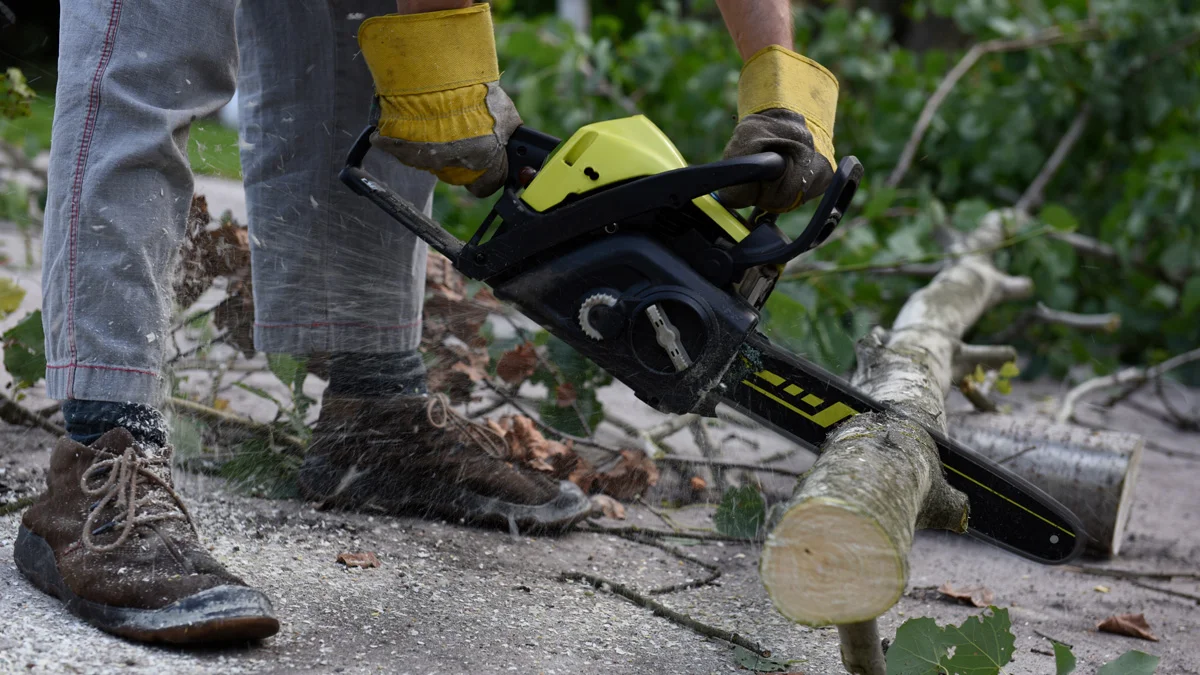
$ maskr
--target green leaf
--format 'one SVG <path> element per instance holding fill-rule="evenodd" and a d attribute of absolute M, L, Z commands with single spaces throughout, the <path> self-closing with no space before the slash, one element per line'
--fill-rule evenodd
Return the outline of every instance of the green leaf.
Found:
<path fill-rule="evenodd" d="M 1065 208 L 1057 204 L 1046 204 L 1038 215 L 1040 220 L 1056 230 L 1061 231 L 1074 231 L 1078 229 L 1079 225 L 1075 217 Z"/>
<path fill-rule="evenodd" d="M 1181 311 L 1185 314 L 1191 314 L 1200 308 L 1200 276 L 1194 276 L 1185 283 L 1180 304 Z"/>
<path fill-rule="evenodd" d="M 968 618 L 961 626 L 939 627 L 932 619 L 924 617 L 907 621 L 900 627 L 886 657 L 887 675 L 998 675 L 1002 667 L 1010 662 L 1016 645 L 1007 610 L 990 606 L 988 613 Z"/>
<path fill-rule="evenodd" d="M 733 652 L 734 660 L 741 667 L 754 672 L 785 672 L 790 669 L 788 661 L 771 657 L 761 656 L 735 644 Z"/>
<path fill-rule="evenodd" d="M 1136 650 L 1130 650 L 1111 662 L 1102 666 L 1095 675 L 1153 675 L 1161 658 Z"/>
<path fill-rule="evenodd" d="M 30 387 L 45 376 L 46 368 L 45 343 L 41 310 L 35 310 L 3 334 L 4 366 L 13 378 L 17 389 Z"/>
<path fill-rule="evenodd" d="M 960 627 L 950 626 L 946 628 L 947 635 L 955 637 L 957 645 L 954 655 L 947 662 L 952 675 L 978 675 L 998 673 L 1002 667 L 1011 661 L 1015 647 L 1015 637 L 1011 631 L 1011 625 L 1007 609 L 991 607 L 987 613 L 974 617 L 968 617 Z"/>
<path fill-rule="evenodd" d="M 886 653 L 886 675 L 942 675 L 948 671 L 942 666 L 951 648 L 956 644 L 933 619 L 926 617 L 907 620 L 898 628 L 895 639 Z"/>
<path fill-rule="evenodd" d="M 995 383 L 996 391 L 1002 395 L 1009 395 L 1012 391 L 1012 386 L 1010 381 L 1006 379 L 1000 379 Z"/>
<path fill-rule="evenodd" d="M 0 311 L 5 315 L 16 311 L 19 307 L 27 292 L 17 284 L 17 282 L 10 278 L 0 278 Z"/>
<path fill-rule="evenodd" d="M 303 379 L 301 374 L 306 372 L 306 359 L 298 359 L 286 354 L 267 354 L 268 367 L 282 383 L 291 388 L 299 376 Z"/>
<path fill-rule="evenodd" d="M 1054 652 L 1056 668 L 1056 675 L 1068 675 L 1076 669 L 1076 659 L 1070 648 L 1058 642 L 1052 642 Z"/>
<path fill-rule="evenodd" d="M 756 537 L 765 520 L 765 501 L 755 485 L 745 485 L 727 490 L 722 496 L 722 500 L 714 516 L 714 522 L 719 532 L 730 536 L 752 538 Z"/>
<path fill-rule="evenodd" d="M 1021 372 L 1015 362 L 1010 361 L 1003 364 L 1000 369 L 999 372 L 1000 377 L 1009 378 L 1017 377 Z"/>
<path fill-rule="evenodd" d="M 263 389 L 255 386 L 246 384 L 242 382 L 234 382 L 233 386 L 240 388 L 259 397 L 270 401 L 282 410 L 283 407 L 279 400 L 270 393 Z"/>

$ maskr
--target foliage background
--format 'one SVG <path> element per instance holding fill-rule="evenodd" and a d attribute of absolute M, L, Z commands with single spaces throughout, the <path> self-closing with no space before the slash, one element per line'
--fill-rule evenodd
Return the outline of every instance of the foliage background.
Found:
<path fill-rule="evenodd" d="M 1117 260 L 1087 258 L 1032 224 L 1031 234 L 1000 253 L 1002 266 L 1036 280 L 1036 298 L 994 309 L 975 329 L 975 343 L 1006 337 L 1031 359 L 1022 374 L 1063 376 L 1074 365 L 1105 373 L 1122 362 L 1149 363 L 1200 344 L 1200 238 L 1195 201 L 1200 165 L 1200 3 L 1190 0 L 866 0 L 796 5 L 797 44 L 802 51 L 830 68 L 842 81 L 835 141 L 840 154 L 856 154 L 868 170 L 857 200 L 857 223 L 812 256 L 833 266 L 781 285 L 769 305 L 765 325 L 774 337 L 839 371 L 853 366 L 852 342 L 874 323 L 887 322 L 920 280 L 878 273 L 877 267 L 937 255 L 936 227 L 970 228 L 985 210 L 1012 204 L 1033 179 L 1082 106 L 1092 110 L 1082 138 L 1048 187 L 1039 217 L 1049 228 L 1072 229 L 1112 245 Z M 715 159 L 733 127 L 739 59 L 711 0 L 594 2 L 591 29 L 582 35 L 553 16 L 554 1 L 494 1 L 504 84 L 527 124 L 562 137 L 587 122 L 642 112 L 658 123 L 693 163 Z M 954 89 L 938 112 L 905 178 L 894 190 L 884 185 L 927 98 L 969 45 L 986 40 L 1028 37 L 1056 26 L 1081 36 L 1068 44 L 984 56 Z M 0 66 L 21 65 L 40 94 L 32 117 L 0 128 L 0 137 L 44 149 L 52 104 L 52 30 L 36 20 L 21 33 L 1 28 Z M 1004 335 L 1036 301 L 1061 310 L 1120 313 L 1123 327 L 1111 335 L 1082 334 L 1062 327 L 1033 324 L 1016 336 Z M 208 120 L 192 133 L 192 159 L 197 171 L 237 176 L 236 136 Z M 459 190 L 439 186 L 435 215 L 462 235 L 472 229 L 489 207 Z M 807 221 L 803 212 L 784 219 L 784 228 L 795 232 Z M 1183 371 L 1194 382 L 1200 370 Z"/>

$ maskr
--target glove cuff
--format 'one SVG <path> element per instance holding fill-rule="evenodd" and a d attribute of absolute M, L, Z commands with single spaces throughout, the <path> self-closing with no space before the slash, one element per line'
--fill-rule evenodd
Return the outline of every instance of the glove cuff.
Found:
<path fill-rule="evenodd" d="M 408 95 L 442 91 L 498 81 L 500 76 L 489 4 L 481 3 L 468 8 L 415 14 L 378 16 L 367 19 L 360 26 L 358 33 L 359 44 L 380 96 Z"/>
<path fill-rule="evenodd" d="M 839 83 L 832 73 L 815 61 L 777 45 L 764 48 L 747 60 L 740 74 L 738 97 L 738 116 L 740 120 L 748 115 L 776 108 L 786 109 L 803 115 L 808 129 L 813 137 L 814 149 L 836 167 L 832 140 Z"/>

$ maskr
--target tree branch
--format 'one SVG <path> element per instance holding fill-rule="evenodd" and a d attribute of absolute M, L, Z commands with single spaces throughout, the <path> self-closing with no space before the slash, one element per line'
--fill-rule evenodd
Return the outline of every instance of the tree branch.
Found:
<path fill-rule="evenodd" d="M 1134 383 L 1143 383 L 1162 376 L 1169 371 L 1200 359 L 1200 348 L 1173 357 L 1156 366 L 1149 368 L 1127 368 L 1111 375 L 1095 378 L 1084 382 L 1069 391 L 1064 398 L 1056 419 L 1060 423 L 1070 422 L 1074 417 L 1076 406 L 1083 397 L 1094 391 L 1109 387 Z"/>
<path fill-rule="evenodd" d="M 615 595 L 621 596 L 639 606 L 651 610 L 654 615 L 663 617 L 679 625 L 686 627 L 703 636 L 719 639 L 738 646 L 765 657 L 769 656 L 770 652 L 757 643 L 749 640 L 733 632 L 703 623 L 687 615 L 671 609 L 649 598 L 626 586 L 596 575 L 579 572 L 564 572 L 559 577 L 559 581 L 584 581 L 598 589 L 606 587 Z"/>
<path fill-rule="evenodd" d="M 67 434 L 66 429 L 50 421 L 41 415 L 26 408 L 6 395 L 0 393 L 0 418 L 10 423 L 36 427 L 60 437 Z"/>
<path fill-rule="evenodd" d="M 1083 105 L 1066 132 L 1038 174 L 1014 206 L 1017 210 L 1032 213 L 1043 201 L 1045 189 L 1081 136 L 1091 115 L 1092 109 L 1091 102 L 1083 103 Z"/>
<path fill-rule="evenodd" d="M 887 187 L 895 187 L 901 182 L 911 166 L 917 150 L 937 111 L 955 86 L 980 58 L 987 54 L 1025 50 L 1098 37 L 1100 33 L 1098 25 L 1090 20 L 1073 25 L 1072 31 L 1064 31 L 1056 26 L 1028 38 L 991 40 L 974 45 L 946 75 L 930 97 L 922 110 L 896 165 L 886 182 Z"/>
<path fill-rule="evenodd" d="M 178 397 L 172 397 L 167 400 L 167 405 L 177 411 L 214 422 L 237 427 L 252 433 L 265 436 L 302 454 L 307 447 L 307 443 L 298 437 L 280 431 L 273 426 L 235 415 L 198 403 Z"/>

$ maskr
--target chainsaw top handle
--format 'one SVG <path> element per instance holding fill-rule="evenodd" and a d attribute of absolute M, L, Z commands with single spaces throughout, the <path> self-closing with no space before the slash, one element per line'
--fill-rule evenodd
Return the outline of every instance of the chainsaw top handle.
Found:
<path fill-rule="evenodd" d="M 511 270 L 515 265 L 579 236 L 658 209 L 679 209 L 692 200 L 731 185 L 772 180 L 783 174 L 786 162 L 780 155 L 770 152 L 680 168 L 631 180 L 563 203 L 542 213 L 534 210 L 518 198 L 519 193 L 561 141 L 553 136 L 522 126 L 515 131 L 506 147 L 509 167 L 504 192 L 487 219 L 468 242 L 461 241 L 365 170 L 362 165 L 370 146 L 374 126 L 366 127 L 352 148 L 339 178 L 354 191 L 370 200 L 448 259 L 466 276 L 484 281 Z M 738 254 L 732 262 L 732 269 L 744 268 L 763 258 L 793 257 L 821 241 L 838 222 L 863 171 L 854 158 L 848 158 L 857 169 L 837 172 L 851 188 L 843 200 L 843 191 L 828 190 L 817 212 L 822 224 L 814 230 L 817 217 L 801 237 L 782 250 L 779 243 L 756 242 L 753 233 L 734 249 Z M 493 228 L 495 219 L 501 220 L 502 227 Z"/>

